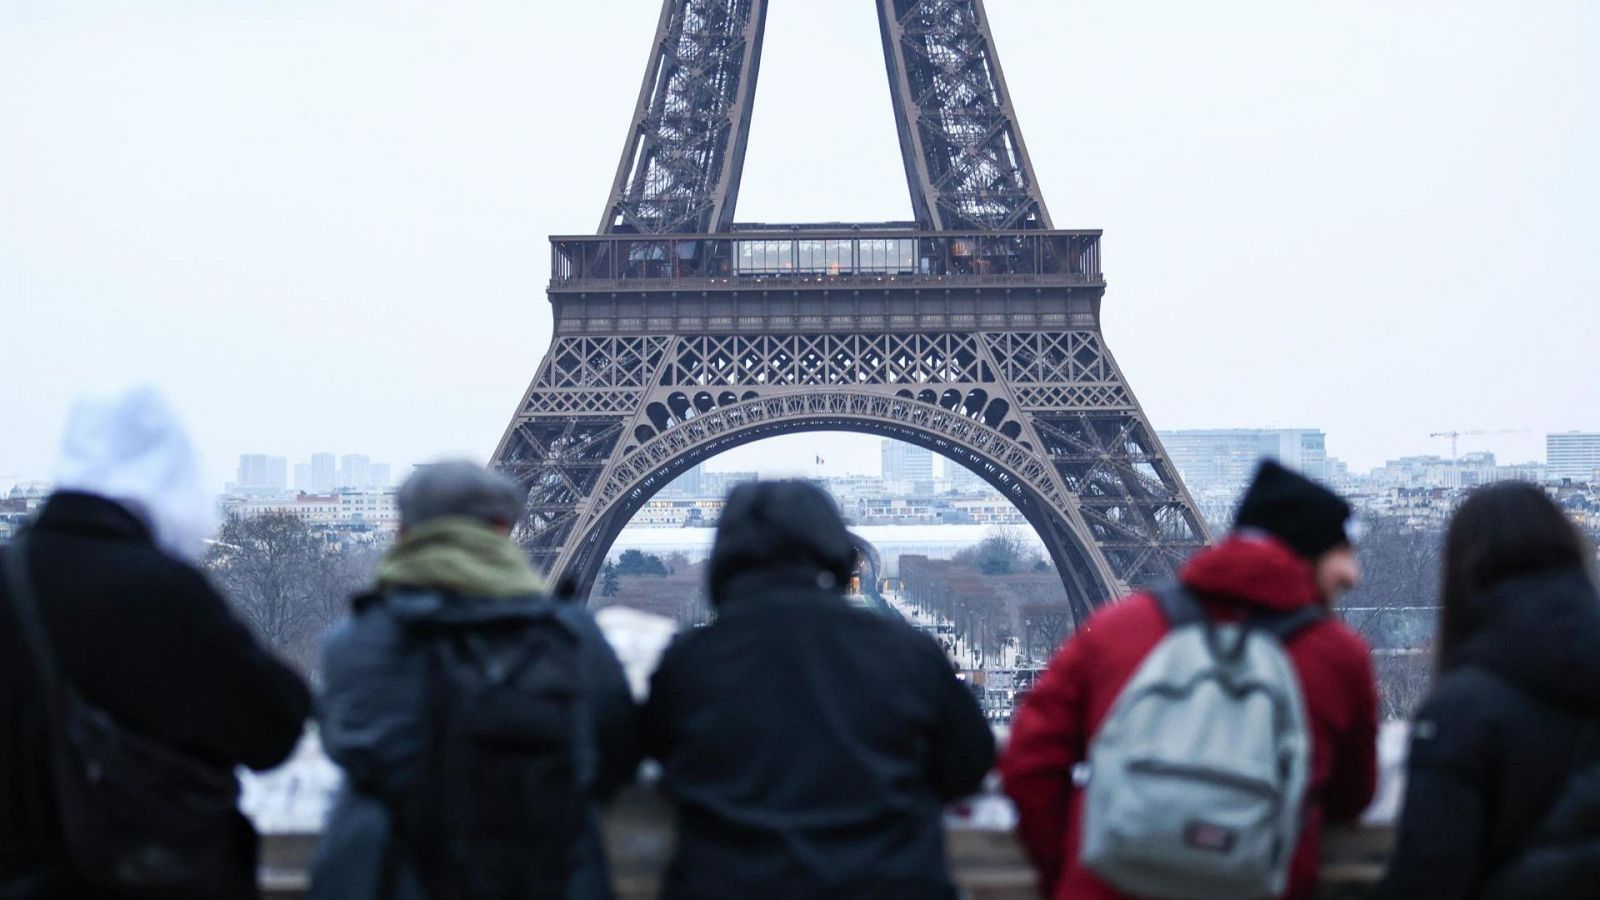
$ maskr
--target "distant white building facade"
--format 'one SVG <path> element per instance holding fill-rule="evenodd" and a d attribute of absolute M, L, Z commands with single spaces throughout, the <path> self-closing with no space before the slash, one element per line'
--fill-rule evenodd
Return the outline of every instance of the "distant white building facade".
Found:
<path fill-rule="evenodd" d="M 287 489 L 287 461 L 285 457 L 260 454 L 244 454 L 239 457 L 234 488 L 236 492 L 257 494 L 270 493 L 280 493 Z"/>
<path fill-rule="evenodd" d="M 1570 480 L 1575 483 L 1594 483 L 1600 480 L 1600 432 L 1585 432 L 1571 431 L 1566 433 L 1548 434 L 1546 438 L 1547 476 L 1552 481 Z"/>
<path fill-rule="evenodd" d="M 359 528 L 391 533 L 399 528 L 399 514 L 395 489 L 347 489 L 325 494 L 300 493 L 271 496 L 231 495 L 222 498 L 220 505 L 223 515 L 248 517 L 273 513 L 291 515 L 316 528 Z"/>
<path fill-rule="evenodd" d="M 933 454 L 928 449 L 893 439 L 883 439 L 881 453 L 882 477 L 884 481 L 907 488 L 920 484 L 930 486 L 933 481 Z"/>
<path fill-rule="evenodd" d="M 964 466 L 947 459 L 943 463 L 945 478 L 949 491 L 960 494 L 989 493 L 994 490 L 983 478 Z"/>
<path fill-rule="evenodd" d="M 1170 458 L 1190 487 L 1212 485 L 1241 485 L 1246 484 L 1260 460 L 1270 458 L 1309 477 L 1326 481 L 1330 475 L 1324 432 L 1317 429 L 1206 429 L 1159 432 L 1159 436 Z"/>
<path fill-rule="evenodd" d="M 1344 471 L 1342 465 L 1327 456 L 1324 432 L 1318 429 L 1209 429 L 1166 431 L 1157 433 L 1169 457 L 1179 472 L 1204 517 L 1213 522 L 1223 522 L 1231 517 L 1233 507 L 1262 459 L 1272 459 L 1311 478 L 1327 482 Z"/>

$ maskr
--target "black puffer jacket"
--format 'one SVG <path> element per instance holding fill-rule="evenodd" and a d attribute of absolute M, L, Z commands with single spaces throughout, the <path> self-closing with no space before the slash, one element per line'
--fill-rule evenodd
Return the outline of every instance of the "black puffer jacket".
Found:
<path fill-rule="evenodd" d="M 1586 768 L 1591 724 L 1600 718 L 1600 598 L 1586 573 L 1576 569 L 1507 580 L 1478 600 L 1487 624 L 1460 649 L 1456 663 L 1444 674 L 1414 723 L 1406 798 L 1395 855 L 1380 897 L 1460 898 L 1485 896 L 1485 885 L 1521 862 L 1573 774 Z M 1578 893 L 1539 893 L 1541 897 L 1594 896 L 1600 889 L 1591 878 Z"/>
<path fill-rule="evenodd" d="M 1541 900 L 1590 897 L 1600 894 L 1600 765 L 1593 763 L 1564 788 L 1560 799 L 1526 852 L 1500 871 L 1484 894 L 1485 900 Z"/>
<path fill-rule="evenodd" d="M 281 762 L 297 744 L 311 700 L 300 678 L 262 649 L 197 570 L 157 550 L 145 525 L 120 505 L 92 495 L 60 491 L 48 501 L 28 539 L 30 570 L 45 626 L 67 677 L 88 699 L 114 716 L 121 724 L 229 770 L 238 764 L 261 770 Z M 0 896 L 6 896 L 6 885 L 37 878 L 47 885 L 19 893 L 30 898 L 90 896 L 66 874 L 58 821 L 47 778 L 45 718 L 32 662 L 21 639 L 4 583 L 0 578 Z M 255 897 L 255 835 L 242 816 L 235 820 L 239 833 L 237 897 Z"/>
<path fill-rule="evenodd" d="M 737 488 L 725 507 L 711 564 L 716 623 L 680 637 L 668 650 L 653 680 L 645 724 L 647 750 L 664 764 L 663 784 L 678 807 L 678 846 L 664 884 L 663 898 L 829 898 L 835 900 L 932 900 L 954 894 L 946 869 L 941 820 L 942 803 L 976 790 L 993 761 L 993 737 L 976 703 L 932 640 L 899 621 L 850 607 L 840 595 L 855 554 L 831 500 L 809 485 L 780 482 Z"/>

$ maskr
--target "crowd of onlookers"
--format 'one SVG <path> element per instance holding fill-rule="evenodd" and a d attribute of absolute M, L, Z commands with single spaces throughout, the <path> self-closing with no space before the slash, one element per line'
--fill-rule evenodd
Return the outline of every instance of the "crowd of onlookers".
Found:
<path fill-rule="evenodd" d="M 215 522 L 187 437 L 159 393 L 137 389 L 86 396 L 71 413 L 55 494 L 0 560 L 0 898 L 256 897 L 257 837 L 238 809 L 234 767 L 272 768 L 292 751 L 310 717 L 345 777 L 312 863 L 310 895 L 331 900 L 605 898 L 613 894 L 598 811 L 652 759 L 676 814 L 676 847 L 660 888 L 663 898 L 817 898 L 906 900 L 960 896 L 946 866 L 941 810 L 996 770 L 1018 814 L 1017 834 L 1050 899 L 1313 897 L 1324 826 L 1360 816 L 1375 792 L 1377 707 L 1368 647 L 1332 614 L 1334 601 L 1360 579 L 1350 506 L 1325 487 L 1269 462 L 1261 466 L 1226 537 L 1188 559 L 1174 580 L 1105 604 L 1065 642 L 1017 712 L 1004 750 L 937 643 L 905 623 L 843 600 L 857 552 L 828 495 L 800 481 L 744 484 L 729 495 L 707 571 L 714 621 L 676 636 L 637 702 L 614 652 L 584 607 L 555 595 L 512 538 L 524 493 L 501 475 L 462 461 L 423 466 L 398 491 L 401 535 L 325 642 L 317 695 L 256 641 L 194 566 Z M 1600 619 L 1591 548 L 1561 510 L 1534 485 L 1504 482 L 1474 491 L 1453 515 L 1444 545 L 1434 688 L 1412 723 L 1403 816 L 1380 896 L 1402 898 L 1553 898 L 1600 896 Z"/>

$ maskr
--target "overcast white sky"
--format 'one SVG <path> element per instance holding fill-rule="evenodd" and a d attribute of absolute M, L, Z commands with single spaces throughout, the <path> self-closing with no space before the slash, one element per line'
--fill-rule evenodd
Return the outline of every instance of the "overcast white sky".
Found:
<path fill-rule="evenodd" d="M 593 231 L 601 214 L 659 10 L 656 0 L 369 2 L 322 0 L 4 0 L 0 23 L 0 482 L 49 475 L 64 411 L 76 388 L 99 380 L 151 379 L 170 388 L 220 485 L 241 453 L 365 452 L 401 465 L 448 453 L 487 458 L 549 341 L 547 234 Z M 1542 457 L 1546 430 L 1600 429 L 1600 165 L 1600 65 L 1592 51 L 1600 10 L 1594 0 L 1325 2 L 1321 0 L 987 0 L 1000 53 L 1044 192 L 1058 227 L 1104 227 L 1105 335 L 1157 428 L 1307 426 L 1326 429 L 1329 450 L 1361 470 L 1397 455 L 1450 450 L 1431 430 L 1525 429 L 1525 433 L 1462 439 L 1462 450 L 1493 449 L 1507 461 Z M 910 216 L 872 5 L 868 0 L 773 0 L 739 214 L 744 221 L 869 220 Z M 834 470 L 877 471 L 875 440 L 812 435 L 733 450 L 712 467 L 809 470 L 815 452 Z"/>

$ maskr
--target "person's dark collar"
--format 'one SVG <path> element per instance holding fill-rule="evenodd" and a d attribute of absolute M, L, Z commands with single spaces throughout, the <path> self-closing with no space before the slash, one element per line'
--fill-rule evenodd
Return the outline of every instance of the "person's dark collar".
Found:
<path fill-rule="evenodd" d="M 102 496 L 74 491 L 57 491 L 50 496 L 42 508 L 34 528 L 40 532 L 72 534 L 153 543 L 153 536 L 147 525 L 125 506 Z"/>

